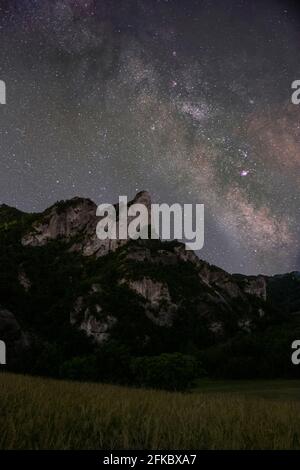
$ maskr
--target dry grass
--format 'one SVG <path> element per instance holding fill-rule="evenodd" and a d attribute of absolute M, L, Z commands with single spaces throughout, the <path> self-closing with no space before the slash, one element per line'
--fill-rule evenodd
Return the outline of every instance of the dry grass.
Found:
<path fill-rule="evenodd" d="M 81 384 L 0 373 L 0 449 L 7 449 L 256 449 L 293 449 L 300 448 L 300 401 L 275 401 L 256 398 L 244 398 L 236 394 L 185 394 L 133 389 L 99 384 Z"/>

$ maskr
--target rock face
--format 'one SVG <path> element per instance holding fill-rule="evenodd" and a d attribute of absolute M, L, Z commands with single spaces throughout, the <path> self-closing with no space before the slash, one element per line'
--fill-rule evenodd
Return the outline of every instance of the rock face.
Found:
<path fill-rule="evenodd" d="M 89 302 L 89 296 L 85 298 L 79 296 L 76 300 L 70 315 L 70 323 L 81 330 L 85 332 L 87 336 L 92 338 L 97 344 L 104 342 L 109 336 L 109 331 L 116 322 L 116 318 L 109 314 L 107 315 L 102 315 L 103 311 L 101 306 L 97 303 L 93 303 L 92 306 L 88 306 Z M 92 285 L 92 292 L 97 292 L 97 288 Z"/>
<path fill-rule="evenodd" d="M 74 198 L 69 201 L 57 203 L 41 214 L 27 215 L 6 206 L 0 209 L 0 221 L 4 227 L 0 235 L 0 274 L 5 280 L 9 269 L 9 282 L 0 288 L 0 303 L 5 306 L 14 305 L 13 314 L 4 308 L 0 310 L 0 338 L 6 341 L 14 357 L 27 345 L 27 335 L 21 331 L 20 324 L 46 342 L 56 342 L 58 333 L 67 328 L 70 338 L 74 331 L 83 333 L 98 346 L 110 339 L 125 343 L 140 353 L 145 349 L 164 352 L 165 348 L 182 350 L 189 345 L 200 349 L 222 341 L 242 332 L 251 333 L 259 330 L 261 326 L 272 322 L 276 311 L 275 305 L 279 305 L 282 313 L 297 315 L 300 311 L 300 278 L 299 273 L 270 277 L 233 275 L 200 259 L 180 242 L 163 242 L 159 240 L 99 240 L 96 235 L 96 226 L 100 219 L 96 215 L 96 206 L 90 199 Z M 140 192 L 129 204 L 137 203 L 145 205 L 150 213 L 151 198 L 147 192 Z M 15 256 L 7 265 L 6 246 L 12 245 Z M 120 208 L 115 204 L 117 215 Z"/>
<path fill-rule="evenodd" d="M 62 240 L 69 243 L 69 250 L 74 251 L 82 252 L 83 255 L 92 255 L 98 253 L 105 254 L 110 250 L 109 242 L 98 240 L 96 236 L 96 226 L 97 222 L 96 213 L 96 205 L 89 199 L 75 198 L 69 201 L 58 203 L 53 206 L 40 216 L 32 225 L 31 229 L 23 236 L 22 241 L 23 246 L 44 246 L 49 242 L 55 240 Z"/>
<path fill-rule="evenodd" d="M 19 282 L 22 287 L 23 287 L 26 292 L 28 292 L 31 286 L 31 284 L 30 280 L 24 271 L 20 270 L 18 277 Z"/>
<path fill-rule="evenodd" d="M 174 317 L 177 310 L 177 305 L 173 303 L 170 294 L 169 289 L 167 284 L 162 282 L 154 281 L 150 278 L 144 277 L 139 280 L 130 280 L 127 284 L 128 288 L 135 292 L 146 300 L 145 309 L 146 315 L 156 324 L 160 326 L 172 326 Z"/>
<path fill-rule="evenodd" d="M 37 221 L 32 224 L 32 230 L 21 239 L 24 246 L 28 245 L 35 246 L 42 246 L 52 240 L 60 238 L 69 239 L 75 236 L 81 231 L 87 228 L 87 227 L 94 219 L 96 211 L 96 205 L 88 199 L 75 198 L 67 203 L 57 203 L 45 212 Z"/>
<path fill-rule="evenodd" d="M 31 230 L 22 237 L 22 244 L 25 246 L 45 246 L 49 241 L 56 240 L 62 240 L 68 243 L 70 251 L 80 252 L 83 256 L 90 256 L 94 255 L 98 257 L 103 256 L 117 249 L 127 243 L 127 240 L 99 240 L 96 234 L 96 227 L 101 218 L 96 216 L 97 205 L 89 199 L 75 197 L 69 201 L 65 201 L 55 204 L 43 213 L 32 225 Z M 145 191 L 141 191 L 128 205 L 137 204 L 141 204 L 145 206 L 150 213 L 151 202 L 150 195 Z M 117 203 L 114 207 L 118 213 L 119 208 Z M 131 218 L 128 218 L 129 225 Z"/>

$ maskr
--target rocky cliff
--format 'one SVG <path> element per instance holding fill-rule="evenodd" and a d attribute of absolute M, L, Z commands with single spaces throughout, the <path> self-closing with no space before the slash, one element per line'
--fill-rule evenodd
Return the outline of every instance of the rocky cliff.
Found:
<path fill-rule="evenodd" d="M 137 354 L 194 348 L 201 350 L 220 344 L 237 335 L 255 333 L 290 316 L 296 316 L 300 310 L 300 279 L 297 273 L 274 277 L 233 275 L 198 258 L 193 252 L 187 251 L 182 243 L 176 241 L 164 242 L 157 240 L 108 240 L 100 241 L 96 235 L 96 205 L 89 199 L 75 198 L 68 201 L 58 202 L 41 214 L 26 214 L 6 206 L 0 206 L 0 303 L 3 307 L 0 313 L 0 337 L 10 344 L 14 355 L 29 348 L 31 343 L 57 345 L 69 354 L 77 354 L 71 348 L 92 348 L 111 340 L 121 342 Z M 149 206 L 151 202 L 149 194 L 142 191 L 133 201 Z"/>
<path fill-rule="evenodd" d="M 32 224 L 28 231 L 23 236 L 21 241 L 24 246 L 43 246 L 52 240 L 61 240 L 69 244 L 69 250 L 81 253 L 84 257 L 93 255 L 97 257 L 103 256 L 110 252 L 114 251 L 126 243 L 126 240 L 98 240 L 96 233 L 96 228 L 97 224 L 101 218 L 96 216 L 96 204 L 90 200 L 76 197 L 70 200 L 60 202 L 55 204 L 39 216 Z M 141 191 L 129 204 L 129 206 L 134 203 L 143 205 L 150 209 L 151 200 L 150 195 L 145 191 Z M 118 215 L 118 204 L 114 206 Z M 132 220 L 128 217 L 128 223 Z"/>

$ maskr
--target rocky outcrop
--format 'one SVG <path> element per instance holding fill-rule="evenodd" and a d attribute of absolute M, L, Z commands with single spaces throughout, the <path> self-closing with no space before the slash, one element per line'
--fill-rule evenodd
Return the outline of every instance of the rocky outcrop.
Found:
<path fill-rule="evenodd" d="M 96 343 L 100 344 L 109 338 L 111 329 L 116 322 L 116 318 L 112 315 L 106 314 L 98 303 L 91 303 L 89 297 L 85 298 L 81 296 L 76 299 L 70 315 L 70 323 L 81 330 L 85 332 L 87 336 L 92 338 Z M 90 290 L 90 294 L 99 292 L 99 288 L 95 285 L 93 285 Z M 87 304 L 93 304 L 88 307 Z"/>
<path fill-rule="evenodd" d="M 22 287 L 23 287 L 26 292 L 28 292 L 31 286 L 31 282 L 26 273 L 21 269 L 19 272 L 18 277 L 19 282 Z"/>
<path fill-rule="evenodd" d="M 130 345 L 138 343 L 141 353 L 144 345 L 154 343 L 156 352 L 165 347 L 165 341 L 189 342 L 201 349 L 202 343 L 213 344 L 241 332 L 251 333 L 264 324 L 271 322 L 275 304 L 284 312 L 295 315 L 300 311 L 299 272 L 274 277 L 233 275 L 198 258 L 192 251 L 186 250 L 184 244 L 177 241 L 165 242 L 158 240 L 98 240 L 96 233 L 96 226 L 100 219 L 96 214 L 96 206 L 90 199 L 74 198 L 69 201 L 58 202 L 41 214 L 26 215 L 5 206 L 0 212 L 5 231 L 17 227 L 17 233 L 21 240 L 15 247 L 18 252 L 10 281 L 16 276 L 14 288 L 9 294 L 3 293 L 6 303 L 0 298 L 3 305 L 13 305 L 14 315 L 3 309 L 0 326 L 12 351 L 19 351 L 26 345 L 26 335 L 22 332 L 17 320 L 29 330 L 38 331 L 37 336 L 48 332 L 42 321 L 59 322 L 58 315 L 64 315 L 60 325 L 71 324 L 72 329 L 83 331 L 96 344 L 101 344 L 111 338 L 122 342 L 131 331 Z M 150 214 L 151 198 L 147 192 L 141 192 L 128 204 L 138 203 L 144 205 Z M 31 264 L 31 259 L 39 259 L 40 253 L 46 269 Z M 51 295 L 46 291 L 53 280 Z M 116 203 L 115 208 L 118 217 L 120 209 Z M 22 299 L 14 299 L 16 292 Z M 55 254 L 55 263 L 49 258 Z M 4 280 L 6 271 L 0 272 Z M 37 252 L 37 258 L 30 258 Z M 18 236 L 13 233 L 12 240 Z M 23 317 L 23 305 L 26 312 Z M 52 270 L 49 277 L 48 269 Z"/>
<path fill-rule="evenodd" d="M 162 300 L 166 301 L 170 301 L 170 296 L 169 291 L 167 285 L 159 282 L 156 282 L 149 278 L 143 278 L 138 281 L 129 281 L 128 285 L 130 289 L 134 290 L 136 292 L 141 295 L 152 304 L 159 304 Z"/>
<path fill-rule="evenodd" d="M 89 225 L 95 216 L 96 210 L 96 205 L 88 199 L 75 198 L 67 203 L 57 203 L 40 216 L 32 225 L 32 229 L 21 239 L 24 246 L 28 245 L 35 246 L 42 246 L 52 240 L 60 238 L 65 239 L 69 239 L 77 235 Z"/>
<path fill-rule="evenodd" d="M 74 198 L 66 202 L 61 202 L 54 205 L 38 217 L 33 223 L 30 230 L 22 237 L 22 242 L 23 246 L 44 246 L 49 242 L 55 240 L 60 240 L 69 243 L 69 247 L 70 251 L 78 251 L 85 255 L 92 255 L 99 251 L 105 254 L 109 249 L 109 242 L 98 240 L 96 236 L 96 226 L 97 222 L 96 213 L 96 204 L 88 199 L 78 198 Z"/>
<path fill-rule="evenodd" d="M 88 336 L 93 338 L 99 345 L 109 338 L 110 334 L 110 330 L 116 321 L 115 317 L 108 315 L 104 318 L 106 319 L 99 320 L 91 313 L 89 309 L 86 309 L 82 320 L 79 325 L 79 329 L 85 332 Z M 101 312 L 101 307 L 98 305 L 96 305 L 96 309 L 98 313 Z"/>
<path fill-rule="evenodd" d="M 62 201 L 55 204 L 43 213 L 39 215 L 32 225 L 30 230 L 22 237 L 22 242 L 23 246 L 45 246 L 49 241 L 58 240 L 68 243 L 70 252 L 78 252 L 85 256 L 90 256 L 94 255 L 100 257 L 115 251 L 120 247 L 127 243 L 128 240 L 117 239 L 113 240 L 108 239 L 104 240 L 100 240 L 97 236 L 96 231 L 96 227 L 101 218 L 96 216 L 97 207 L 95 203 L 88 199 L 76 197 L 68 201 Z M 150 195 L 145 191 L 141 191 L 128 205 L 137 204 L 145 205 L 150 215 L 151 203 Z M 119 207 L 116 203 L 115 208 L 118 216 Z M 129 223 L 133 217 L 128 217 L 128 225 Z"/>
<path fill-rule="evenodd" d="M 172 301 L 167 284 L 161 283 L 163 282 L 154 281 L 150 278 L 145 277 L 139 280 L 133 280 L 127 281 L 128 288 L 140 295 L 146 300 L 145 309 L 146 315 L 156 324 L 160 326 L 172 326 L 174 316 L 177 310 L 177 306 Z M 126 282 L 122 279 L 121 283 Z"/>

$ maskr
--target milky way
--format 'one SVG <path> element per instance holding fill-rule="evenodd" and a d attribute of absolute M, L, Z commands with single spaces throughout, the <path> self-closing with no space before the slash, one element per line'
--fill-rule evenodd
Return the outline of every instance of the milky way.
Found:
<path fill-rule="evenodd" d="M 0 79 L 5 80 L 7 88 L 7 104 L 0 107 L 0 201 L 27 211 L 40 211 L 56 201 L 78 195 L 92 198 L 96 203 L 117 201 L 119 195 L 133 196 L 138 190 L 147 189 L 155 202 L 205 203 L 205 245 L 199 256 L 232 272 L 271 274 L 300 269 L 299 223 L 300 145 L 300 107 L 291 104 L 291 83 L 300 77 L 300 17 L 293 3 L 279 0 L 260 2 L 236 0 L 229 1 L 147 0 L 100 1 L 92 0 L 16 0 L 0 2 Z"/>

